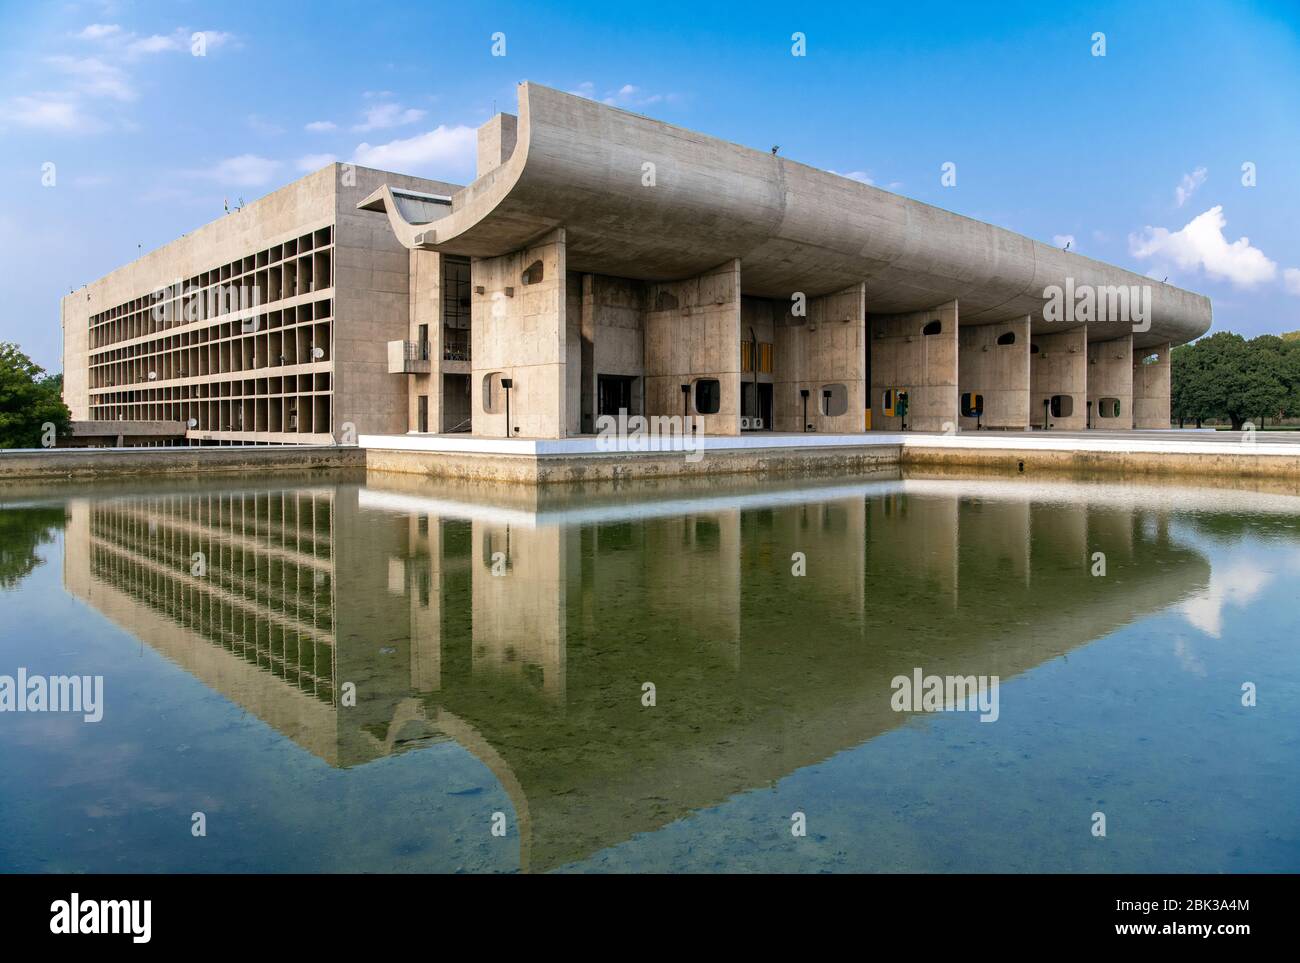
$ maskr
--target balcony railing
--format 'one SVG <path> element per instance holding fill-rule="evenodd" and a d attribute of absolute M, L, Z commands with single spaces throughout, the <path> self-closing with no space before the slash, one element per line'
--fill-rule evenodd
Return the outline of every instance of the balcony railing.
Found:
<path fill-rule="evenodd" d="M 444 330 L 443 359 L 449 361 L 460 361 L 467 362 L 471 360 L 469 331 Z"/>
<path fill-rule="evenodd" d="M 388 369 L 390 373 L 429 373 L 431 369 L 430 362 L 430 346 L 428 342 L 406 341 L 390 341 L 388 345 Z"/>

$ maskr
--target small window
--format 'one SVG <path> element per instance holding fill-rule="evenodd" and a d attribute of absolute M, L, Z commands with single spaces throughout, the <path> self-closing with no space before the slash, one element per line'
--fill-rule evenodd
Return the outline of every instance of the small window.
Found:
<path fill-rule="evenodd" d="M 1140 364 L 1145 365 L 1151 365 L 1159 363 L 1160 359 L 1160 355 L 1159 352 L 1153 352 L 1140 359 Z"/>
<path fill-rule="evenodd" d="M 1120 400 L 1116 398 L 1103 398 L 1098 400 L 1098 411 L 1099 417 L 1106 418 L 1115 418 L 1120 416 Z"/>
<path fill-rule="evenodd" d="M 695 406 L 697 413 L 704 415 L 717 414 L 720 410 L 720 382 L 716 379 L 698 379 L 695 383 Z"/>
<path fill-rule="evenodd" d="M 1053 395 L 1050 400 L 1050 413 L 1053 418 L 1064 418 L 1072 416 L 1073 412 L 1073 397 L 1070 395 Z"/>
<path fill-rule="evenodd" d="M 894 404 L 894 389 L 885 389 L 882 394 L 882 410 L 888 415 L 892 415 Z"/>
<path fill-rule="evenodd" d="M 1038 345 L 1031 342 L 1030 347 L 1030 355 L 1036 355 L 1040 353 L 1040 349 Z"/>
<path fill-rule="evenodd" d="M 846 385 L 839 383 L 822 386 L 821 393 L 822 412 L 825 416 L 832 417 L 843 415 L 848 411 L 848 395 Z"/>
<path fill-rule="evenodd" d="M 499 413 L 502 409 L 502 395 L 503 389 L 501 385 L 502 372 L 493 372 L 483 376 L 482 403 L 484 412 L 490 414 Z"/>
<path fill-rule="evenodd" d="M 541 282 L 544 277 L 544 269 L 542 260 L 538 259 L 533 262 L 523 273 L 522 280 L 524 285 L 532 285 Z"/>
<path fill-rule="evenodd" d="M 960 410 L 962 417 L 973 418 L 978 418 L 982 416 L 983 408 L 983 399 L 981 394 L 972 392 L 968 392 L 961 395 L 960 404 Z"/>
<path fill-rule="evenodd" d="M 939 335 L 942 331 L 942 324 L 940 320 L 933 320 L 924 325 L 922 329 L 922 335 L 927 336 Z"/>
<path fill-rule="evenodd" d="M 997 345 L 1002 346 L 1015 345 L 1016 339 L 1014 332 L 1007 332 L 997 337 Z"/>

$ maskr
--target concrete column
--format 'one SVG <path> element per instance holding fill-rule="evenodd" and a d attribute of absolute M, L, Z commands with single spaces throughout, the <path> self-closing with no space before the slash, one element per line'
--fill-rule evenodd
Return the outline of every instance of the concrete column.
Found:
<path fill-rule="evenodd" d="M 1052 333 L 1031 333 L 1030 363 L 1030 424 L 1038 429 L 1047 426 L 1061 430 L 1082 430 L 1087 423 L 1088 358 L 1086 325 L 1071 330 Z M 1070 413 L 1059 417 L 1050 416 L 1050 401 L 1055 396 L 1068 397 Z"/>
<path fill-rule="evenodd" d="M 564 229 L 554 230 L 526 249 L 494 258 L 475 258 L 471 264 L 471 376 L 473 435 L 504 438 L 507 434 L 505 393 L 499 383 L 506 378 L 514 383 L 509 393 L 510 437 L 565 438 L 567 427 L 567 384 L 566 263 Z"/>
<path fill-rule="evenodd" d="M 441 369 L 443 354 L 442 291 L 442 254 L 413 248 L 409 253 L 410 265 L 410 320 L 407 341 L 419 342 L 420 325 L 427 325 L 429 334 L 430 374 L 408 374 L 408 431 L 419 431 L 418 414 L 418 398 L 423 395 L 428 397 L 429 419 L 429 431 L 438 432 L 442 426 L 442 373 Z"/>
<path fill-rule="evenodd" d="M 954 300 L 929 310 L 895 315 L 873 315 L 867 320 L 871 336 L 871 401 L 873 430 L 899 431 L 903 419 L 884 416 L 882 400 L 886 388 L 907 391 L 909 404 L 906 420 L 908 428 L 921 431 L 942 431 L 958 423 L 958 302 Z"/>
<path fill-rule="evenodd" d="M 583 433 L 582 417 L 583 413 L 584 375 L 585 342 L 583 331 L 584 315 L 583 282 L 584 276 L 567 272 L 564 291 L 565 303 L 565 359 L 566 363 L 565 380 L 565 435 L 575 436 Z"/>
<path fill-rule="evenodd" d="M 1133 406 L 1134 428 L 1164 429 L 1170 427 L 1171 379 L 1170 343 L 1134 351 L 1133 370 Z"/>
<path fill-rule="evenodd" d="M 1132 333 L 1121 338 L 1104 341 L 1091 341 L 1088 345 L 1088 400 L 1091 411 L 1091 427 L 1098 429 L 1131 429 L 1134 425 L 1133 398 L 1133 360 Z M 1119 400 L 1119 417 L 1101 417 L 1099 407 L 1110 399 Z"/>
<path fill-rule="evenodd" d="M 793 317 L 787 305 L 785 317 L 777 321 L 774 340 L 773 417 L 775 431 L 792 432 L 805 431 L 803 390 L 808 390 L 807 421 L 818 432 L 862 432 L 866 402 L 865 367 L 865 283 L 859 283 L 839 292 L 809 299 L 806 317 Z M 842 403 L 845 409 L 837 414 L 827 414 L 823 392 L 832 389 L 832 412 Z"/>
<path fill-rule="evenodd" d="M 648 285 L 645 329 L 646 414 L 653 415 L 683 415 L 683 396 L 680 385 L 690 385 L 686 412 L 701 417 L 705 434 L 738 435 L 740 428 L 740 345 L 741 331 L 740 262 L 737 258 L 699 276 L 682 281 Z M 702 413 L 696 405 L 697 383 L 708 378 L 719 381 L 720 407 L 716 413 Z"/>
<path fill-rule="evenodd" d="M 976 427 L 1022 429 L 1030 425 L 1030 320 L 1026 318 L 1011 322 L 961 326 L 958 335 L 959 357 L 959 412 L 961 396 L 967 393 L 983 396 L 983 418 L 959 417 L 959 424 L 962 430 L 972 430 Z"/>
<path fill-rule="evenodd" d="M 472 652 L 474 674 L 513 678 L 518 686 L 530 689 L 535 685 L 549 698 L 563 700 L 566 685 L 567 591 L 567 558 L 568 532 L 564 526 L 552 525 L 533 528 L 476 520 L 472 522 L 471 580 L 473 601 Z"/>

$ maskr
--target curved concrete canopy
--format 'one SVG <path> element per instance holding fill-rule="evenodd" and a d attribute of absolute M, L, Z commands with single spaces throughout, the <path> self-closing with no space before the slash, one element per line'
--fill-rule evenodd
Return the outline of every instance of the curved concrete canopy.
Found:
<path fill-rule="evenodd" d="M 396 233 L 406 246 L 473 256 L 497 256 L 518 249 L 555 227 L 565 227 L 568 270 L 654 280 L 689 278 L 732 258 L 741 258 L 743 293 L 786 300 L 797 290 L 816 297 L 865 281 L 869 313 L 920 311 L 957 299 L 963 325 L 1034 317 L 1036 331 L 1067 329 L 1042 321 L 1043 291 L 1050 285 L 1149 286 L 1152 300 L 1151 330 L 1133 335 L 1137 347 L 1192 340 L 1210 328 L 1212 307 L 1206 297 L 822 170 L 534 84 L 519 86 L 518 140 L 509 160 L 455 194 L 449 209 L 421 211 L 433 217 L 418 224 L 407 221 L 390 193 L 382 199 Z M 1092 340 L 1125 336 L 1130 328 L 1114 322 L 1089 326 Z M 654 186 L 642 185 L 648 164 L 654 164 Z M 378 209 L 384 188 L 362 204 Z"/>

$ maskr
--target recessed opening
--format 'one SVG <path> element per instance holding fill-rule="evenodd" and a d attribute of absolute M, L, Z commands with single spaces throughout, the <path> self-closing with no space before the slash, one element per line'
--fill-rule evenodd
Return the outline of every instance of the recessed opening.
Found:
<path fill-rule="evenodd" d="M 1016 339 L 1014 332 L 1006 332 L 997 338 L 997 345 L 1002 346 L 1015 345 Z"/>
<path fill-rule="evenodd" d="M 1120 416 L 1120 400 L 1117 398 L 1101 398 L 1098 402 L 1098 413 L 1100 418 L 1115 418 Z"/>
<path fill-rule="evenodd" d="M 538 259 L 533 262 L 523 273 L 522 278 L 524 285 L 530 285 L 538 283 L 542 281 L 544 277 L 544 269 L 542 260 Z"/>
<path fill-rule="evenodd" d="M 844 415 L 848 409 L 848 396 L 846 384 L 838 383 L 821 386 L 821 400 L 823 415 L 830 417 Z"/>
<path fill-rule="evenodd" d="M 983 399 L 982 394 L 971 392 L 966 392 L 961 395 L 960 402 L 960 410 L 962 417 L 973 418 L 978 418 L 982 416 L 983 408 Z"/>
<path fill-rule="evenodd" d="M 694 385 L 695 403 L 695 408 L 698 413 L 703 415 L 716 414 L 720 411 L 720 381 L 716 379 L 697 379 Z"/>
<path fill-rule="evenodd" d="M 1061 418 L 1070 417 L 1073 413 L 1073 397 L 1070 395 L 1053 395 L 1050 400 L 1050 413 L 1053 418 Z"/>
<path fill-rule="evenodd" d="M 503 410 L 503 389 L 501 384 L 502 372 L 490 372 L 484 376 L 482 386 L 482 405 L 484 413 L 495 414 Z"/>
<path fill-rule="evenodd" d="M 921 333 L 925 336 L 939 335 L 942 331 L 942 322 L 939 320 L 933 320 L 924 325 Z"/>

